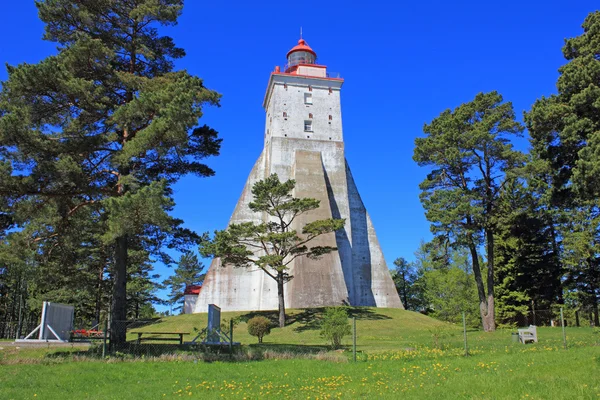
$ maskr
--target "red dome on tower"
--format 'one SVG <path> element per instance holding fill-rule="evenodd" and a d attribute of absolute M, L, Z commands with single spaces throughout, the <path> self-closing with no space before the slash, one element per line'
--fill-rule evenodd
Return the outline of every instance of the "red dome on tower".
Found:
<path fill-rule="evenodd" d="M 311 47 L 307 44 L 305 40 L 301 38 L 296 46 L 291 49 L 287 54 L 287 64 L 285 69 L 286 73 L 292 73 L 296 70 L 298 65 L 314 65 L 316 61 L 317 55 Z"/>
<path fill-rule="evenodd" d="M 286 57 L 289 57 L 292 53 L 300 51 L 308 52 L 314 55 L 315 59 L 316 58 L 316 54 L 312 48 L 308 45 L 304 39 L 300 39 L 297 43 L 299 44 L 294 47 L 287 53 Z"/>

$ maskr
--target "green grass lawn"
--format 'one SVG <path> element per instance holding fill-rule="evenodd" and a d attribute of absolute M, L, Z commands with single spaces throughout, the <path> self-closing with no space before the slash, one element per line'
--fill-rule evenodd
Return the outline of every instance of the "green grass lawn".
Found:
<path fill-rule="evenodd" d="M 262 398 L 391 398 L 492 399 L 600 399 L 600 333 L 589 328 L 567 328 L 568 350 L 562 348 L 561 328 L 538 328 L 539 343 L 524 345 L 512 342 L 510 329 L 487 333 L 474 330 L 467 332 L 471 356 L 464 357 L 462 329 L 418 314 L 401 310 L 366 308 L 351 310 L 357 321 L 359 362 L 351 363 L 350 338 L 346 338 L 344 351 L 329 352 L 317 329 L 323 310 L 290 310 L 289 325 L 283 329 L 275 328 L 262 345 L 256 345 L 256 338 L 247 335 L 245 322 L 238 323 L 233 338 L 243 344 L 242 352 L 262 353 L 264 359 L 257 361 L 202 361 L 198 354 L 173 347 L 174 355 L 157 358 L 112 358 L 105 360 L 89 357 L 86 347 L 48 348 L 19 348 L 0 345 L 0 399 L 38 398 L 43 399 L 91 398 L 100 399 L 153 399 L 166 397 L 255 399 Z M 206 325 L 206 314 L 169 317 L 135 330 L 191 332 Z M 224 313 L 223 319 L 240 316 L 245 320 L 252 315 L 244 313 Z M 310 353 L 313 359 L 294 358 L 299 353 Z M 276 313 L 261 313 L 275 319 Z"/>
<path fill-rule="evenodd" d="M 370 361 L 354 363 L 336 363 L 325 361 L 300 359 L 284 360 L 268 360 L 236 363 L 220 362 L 131 362 L 109 363 L 99 361 L 62 363 L 54 365 L 40 365 L 26 364 L 1 366 L 0 395 L 1 399 L 152 399 L 180 397 L 202 399 L 225 398 L 239 399 L 282 398 L 312 399 L 341 398 L 351 399 L 360 398 L 513 399 L 600 399 L 600 348 L 576 348 L 569 350 L 531 350 L 534 346 L 515 351 L 479 354 L 467 358 L 441 355 L 436 358 L 418 358 L 393 361 Z"/>
<path fill-rule="evenodd" d="M 362 308 L 349 308 L 351 317 L 357 317 L 357 330 L 361 338 L 360 342 L 362 350 L 385 350 L 402 346 L 412 346 L 415 341 L 423 340 L 428 330 L 439 328 L 459 332 L 458 328 L 428 317 L 418 313 L 395 309 Z M 264 339 L 265 343 L 272 345 L 321 346 L 325 347 L 327 343 L 319 336 L 319 322 L 323 315 L 323 309 L 317 308 L 303 310 L 287 309 L 287 326 L 282 329 L 277 328 L 272 330 L 271 334 Z M 147 326 L 135 329 L 135 331 L 153 331 L 194 332 L 194 328 L 201 329 L 207 326 L 207 313 L 174 316 L 166 318 Z M 262 315 L 269 318 L 277 325 L 277 311 L 267 312 L 230 312 L 222 314 L 222 320 L 227 320 L 233 318 L 239 318 L 241 322 L 234 327 L 234 340 L 246 344 L 256 343 L 256 338 L 247 334 L 247 326 L 245 321 L 256 315 Z M 196 334 L 191 334 L 184 340 L 191 340 Z M 346 344 L 351 343 L 351 339 L 347 339 Z"/>
<path fill-rule="evenodd" d="M 407 349 L 424 346 L 433 347 L 451 347 L 462 348 L 463 344 L 462 326 L 451 325 L 415 312 L 396 309 L 358 307 L 349 309 L 349 316 L 357 318 L 357 345 L 358 351 L 373 353 Z M 283 329 L 275 328 L 264 339 L 264 348 L 274 349 L 291 346 L 300 351 L 304 346 L 308 351 L 319 349 L 326 350 L 328 344 L 319 334 L 319 322 L 323 315 L 323 308 L 300 310 L 287 310 L 287 326 Z M 194 328 L 201 329 L 207 325 L 207 313 L 175 316 L 164 318 L 146 326 L 134 329 L 134 331 L 194 332 Z M 476 350 L 501 348 L 511 344 L 511 334 L 517 329 L 500 329 L 493 333 L 487 333 L 474 329 L 469 329 L 468 334 L 469 346 Z M 238 317 L 241 321 L 234 329 L 234 340 L 245 345 L 255 344 L 258 340 L 248 334 L 246 321 L 253 316 L 258 315 L 268 316 L 276 325 L 277 312 L 273 311 L 251 313 L 243 312 L 230 312 L 222 314 L 222 321 Z M 600 344 L 600 333 L 595 333 L 591 328 L 575 328 L 567 327 L 567 334 L 570 345 L 596 343 Z M 547 345 L 558 346 L 562 345 L 562 332 L 560 328 L 542 327 L 538 329 L 541 342 Z M 348 347 L 352 342 L 352 337 L 346 337 L 342 343 Z M 189 341 L 196 335 L 193 333 L 183 338 Z M 135 340 L 136 335 L 129 335 L 128 339 Z"/>

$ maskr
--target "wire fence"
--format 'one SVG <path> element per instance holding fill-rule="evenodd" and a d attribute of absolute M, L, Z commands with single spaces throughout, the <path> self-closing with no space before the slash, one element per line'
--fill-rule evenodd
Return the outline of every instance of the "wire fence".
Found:
<path fill-rule="evenodd" d="M 524 312 L 517 312 L 504 318 L 498 318 L 498 322 L 501 326 L 524 327 L 532 325 L 536 326 L 555 327 L 561 326 L 561 316 L 560 312 L 561 308 L 538 310 L 532 308 Z M 574 310 L 565 308 L 563 311 L 563 317 L 565 326 L 574 327 L 592 327 L 596 326 L 596 314 L 593 309 L 589 309 L 583 308 Z"/>
<path fill-rule="evenodd" d="M 0 339 L 16 339 L 23 338 L 27 335 L 37 327 L 39 323 L 35 322 L 22 323 L 16 322 L 0 322 Z"/>
<path fill-rule="evenodd" d="M 477 336 L 478 345 L 489 345 L 494 338 L 483 336 L 478 331 L 460 323 L 455 326 L 442 324 L 429 327 L 416 338 L 404 338 L 406 330 L 419 331 L 409 326 L 387 325 L 394 319 L 374 308 L 344 307 L 347 313 L 346 324 L 337 345 L 332 337 L 323 334 L 325 315 L 323 308 L 295 310 L 286 316 L 286 329 L 279 329 L 278 311 L 266 311 L 230 314 L 224 315 L 217 333 L 207 331 L 207 314 L 197 314 L 171 318 L 117 321 L 103 321 L 94 327 L 86 329 L 75 329 L 71 332 L 70 341 L 89 345 L 88 354 L 102 356 L 161 357 L 166 355 L 191 354 L 234 354 L 240 350 L 242 342 L 245 356 L 255 353 L 262 357 L 270 352 L 279 356 L 286 353 L 319 357 L 323 355 L 356 358 L 358 345 L 359 353 L 371 350 L 396 348 L 400 351 L 407 351 L 415 347 L 422 346 L 439 349 L 452 348 L 460 352 L 464 344 L 464 353 L 468 354 L 468 336 Z M 518 330 L 533 325 L 539 327 L 556 327 L 543 332 L 542 339 L 548 339 L 550 333 L 559 345 L 567 346 L 565 334 L 560 334 L 562 327 L 589 327 L 595 325 L 595 314 L 589 310 L 563 310 L 561 322 L 561 308 L 549 310 L 530 310 L 511 316 L 510 322 L 499 326 L 510 330 L 502 335 L 504 341 L 515 341 Z M 12 323 L 0 323 L 0 338 L 8 339 L 22 338 L 38 326 L 33 324 L 23 325 Z M 256 317 L 266 318 L 268 328 L 262 337 L 250 332 L 249 322 Z M 373 325 L 387 328 L 374 332 Z M 412 344 L 407 340 L 421 340 Z M 331 352 L 338 347 L 341 352 Z"/>
<path fill-rule="evenodd" d="M 108 343 L 107 351 L 111 353 L 133 354 L 139 356 L 157 356 L 167 353 L 172 353 L 182 350 L 188 350 L 196 344 L 193 340 L 195 331 L 186 326 L 162 326 L 156 329 L 157 319 L 151 319 L 149 320 L 135 320 L 113 321 L 109 324 L 108 335 L 109 340 Z"/>

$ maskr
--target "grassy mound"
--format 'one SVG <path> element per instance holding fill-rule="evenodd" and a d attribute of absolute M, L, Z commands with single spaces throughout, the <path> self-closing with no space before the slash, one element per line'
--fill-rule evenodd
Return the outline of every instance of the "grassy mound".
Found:
<path fill-rule="evenodd" d="M 380 350 L 406 348 L 420 343 L 431 344 L 433 335 L 450 336 L 459 332 L 459 328 L 417 313 L 403 310 L 365 307 L 348 307 L 349 317 L 355 317 L 357 322 L 357 331 L 361 350 Z M 319 336 L 320 324 L 325 308 L 312 308 L 310 309 L 287 309 L 287 325 L 283 328 L 273 328 L 270 335 L 264 337 L 264 345 L 273 348 L 291 346 L 297 349 L 302 347 L 313 348 L 326 348 L 327 342 Z M 190 340 L 195 336 L 194 329 L 200 330 L 207 326 L 207 313 L 199 313 L 166 317 L 139 328 L 134 331 L 162 332 L 192 332 L 183 340 Z M 248 334 L 246 321 L 255 316 L 260 315 L 268 318 L 277 326 L 277 311 L 259 311 L 257 312 L 222 312 L 221 321 L 227 321 L 234 317 L 240 321 L 234 328 L 234 341 L 240 342 L 244 345 L 257 344 L 257 339 Z M 347 336 L 342 344 L 351 345 L 352 338 Z"/>

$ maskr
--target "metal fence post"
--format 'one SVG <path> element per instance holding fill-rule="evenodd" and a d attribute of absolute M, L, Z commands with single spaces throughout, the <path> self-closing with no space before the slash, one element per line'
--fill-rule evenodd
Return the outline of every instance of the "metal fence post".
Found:
<path fill-rule="evenodd" d="M 107 320 L 108 321 L 107 328 L 105 336 L 107 337 L 108 346 L 107 349 L 109 353 L 113 352 L 114 348 L 112 338 L 111 330 L 113 326 L 112 315 L 112 314 L 109 310 Z"/>
<path fill-rule="evenodd" d="M 103 337 L 102 357 L 105 358 L 106 356 L 107 346 L 108 326 L 108 319 L 106 319 L 104 324 Z"/>
<path fill-rule="evenodd" d="M 234 328 L 233 318 L 231 318 L 230 321 L 230 333 L 229 338 L 230 340 L 229 345 L 230 355 L 233 355 L 233 326 Z"/>
<path fill-rule="evenodd" d="M 463 326 L 464 344 L 465 352 L 465 356 L 469 356 L 468 351 L 467 337 L 466 326 L 466 321 L 465 312 L 462 313 Z"/>
<path fill-rule="evenodd" d="M 563 313 L 563 309 L 561 306 L 560 310 L 561 322 L 562 329 L 563 341 L 564 349 L 567 350 L 567 341 L 566 337 L 564 319 Z"/>
<path fill-rule="evenodd" d="M 353 317 L 353 359 L 355 363 L 357 360 L 356 344 L 357 338 L 356 319 L 356 317 Z"/>
<path fill-rule="evenodd" d="M 16 339 L 20 339 L 22 324 L 22 305 L 23 295 L 21 294 L 19 298 L 19 309 L 18 322 L 16 334 Z"/>

